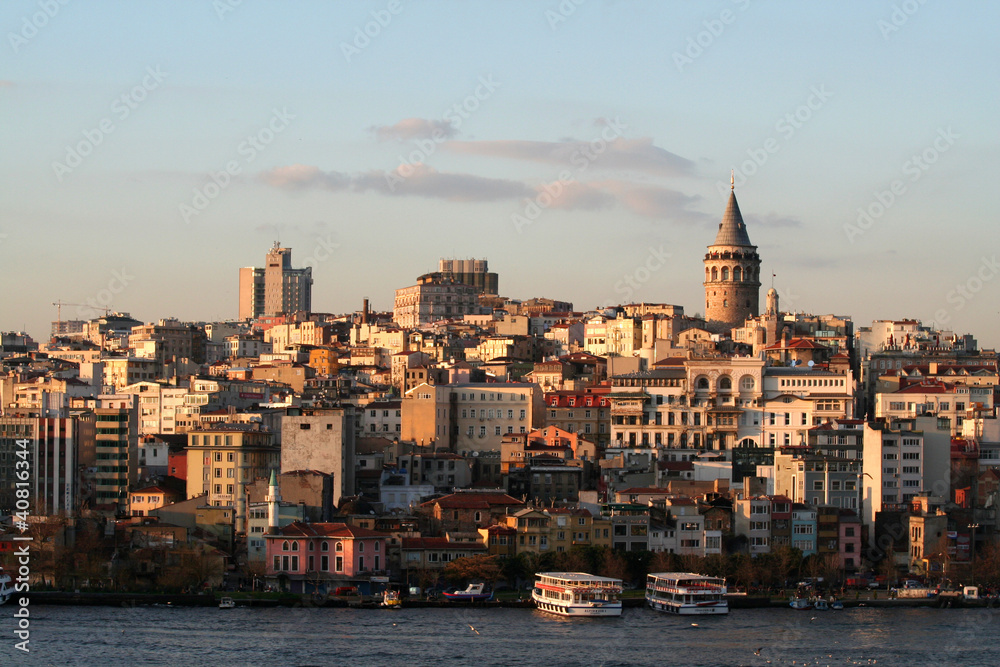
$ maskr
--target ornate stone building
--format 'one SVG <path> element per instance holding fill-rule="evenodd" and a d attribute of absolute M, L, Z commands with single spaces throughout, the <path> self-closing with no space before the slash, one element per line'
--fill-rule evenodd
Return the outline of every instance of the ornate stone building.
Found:
<path fill-rule="evenodd" d="M 733 191 L 732 191 L 714 243 L 710 245 L 704 259 L 706 308 L 705 319 L 709 326 L 716 329 L 728 329 L 742 325 L 748 316 L 757 316 L 759 307 L 760 261 L 756 246 L 751 244 Z"/>

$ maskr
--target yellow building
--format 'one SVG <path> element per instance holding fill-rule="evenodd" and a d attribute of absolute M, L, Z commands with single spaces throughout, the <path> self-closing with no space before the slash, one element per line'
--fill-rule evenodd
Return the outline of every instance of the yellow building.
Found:
<path fill-rule="evenodd" d="M 150 516 L 151 511 L 176 502 L 182 499 L 180 493 L 156 485 L 129 492 L 129 515 L 139 517 Z"/>
<path fill-rule="evenodd" d="M 272 470 L 280 467 L 280 448 L 273 443 L 273 433 L 261 429 L 260 424 L 221 424 L 214 428 L 188 431 L 187 462 L 187 498 L 193 498 L 207 493 L 206 504 L 212 506 L 235 506 L 237 516 L 237 533 L 242 529 L 239 519 L 246 502 L 246 486 L 258 479 L 267 478 Z"/>

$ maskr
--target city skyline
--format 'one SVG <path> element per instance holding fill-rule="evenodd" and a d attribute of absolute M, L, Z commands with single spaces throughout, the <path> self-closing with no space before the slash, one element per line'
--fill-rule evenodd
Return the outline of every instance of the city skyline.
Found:
<path fill-rule="evenodd" d="M 629 301 L 673 303 L 704 314 L 702 260 L 725 210 L 731 174 L 750 238 L 760 250 L 762 290 L 775 283 L 783 310 L 850 315 L 860 328 L 875 319 L 915 318 L 976 336 L 983 347 L 996 347 L 997 262 L 989 242 L 989 173 L 1000 146 L 992 119 L 998 93 L 985 85 L 1000 62 L 992 31 L 1000 22 L 1000 8 L 903 2 L 810 6 L 742 1 L 705 4 L 572 2 L 488 4 L 399 3 L 259 5 L 222 1 L 167 6 L 15 2 L 0 7 L 5 40 L 0 92 L 11 120 L 0 131 L 6 146 L 0 164 L 7 186 L 0 195 L 0 260 L 20 288 L 4 299 L 0 327 L 46 339 L 59 301 L 106 306 L 145 321 L 233 319 L 237 313 L 237 268 L 255 265 L 275 240 L 292 250 L 293 267 L 312 266 L 314 311 L 355 312 L 367 296 L 375 310 L 391 310 L 394 292 L 435 268 L 440 258 L 484 258 L 499 275 L 502 296 L 570 300 L 579 311 Z M 77 317 L 77 307 L 63 308 L 62 320 Z"/>

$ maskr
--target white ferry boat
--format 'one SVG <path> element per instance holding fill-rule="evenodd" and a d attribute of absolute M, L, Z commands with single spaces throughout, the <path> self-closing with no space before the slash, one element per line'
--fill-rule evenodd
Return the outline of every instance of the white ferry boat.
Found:
<path fill-rule="evenodd" d="M 620 616 L 622 612 L 622 604 L 619 598 L 622 588 L 622 580 L 577 572 L 550 572 L 536 574 L 536 582 L 531 596 L 538 609 L 558 615 L 595 617 L 602 616 Z"/>
<path fill-rule="evenodd" d="M 651 608 L 658 611 L 686 615 L 717 614 L 727 614 L 729 610 L 728 602 L 725 597 L 727 591 L 725 579 L 691 573 L 668 572 L 649 574 L 647 578 L 646 600 Z"/>

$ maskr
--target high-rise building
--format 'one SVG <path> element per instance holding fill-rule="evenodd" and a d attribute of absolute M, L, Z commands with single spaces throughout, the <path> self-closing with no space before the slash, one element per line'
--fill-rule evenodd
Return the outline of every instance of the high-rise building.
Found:
<path fill-rule="evenodd" d="M 742 326 L 748 316 L 757 316 L 759 307 L 760 269 L 760 258 L 757 252 L 757 247 L 751 244 L 734 192 L 732 191 L 714 243 L 710 245 L 704 259 L 705 277 L 704 281 L 706 304 L 705 320 L 712 326 L 729 328 Z"/>
<path fill-rule="evenodd" d="M 291 248 L 283 248 L 276 242 L 267 254 L 265 268 L 245 267 L 240 269 L 239 278 L 239 319 L 244 320 L 295 312 L 311 310 L 312 267 L 293 269 L 291 263 Z"/>
<path fill-rule="evenodd" d="M 78 460 L 76 436 L 76 418 L 44 418 L 29 416 L 6 415 L 0 418 L 0 514 L 12 514 L 16 508 L 16 501 L 24 496 L 18 490 L 27 489 L 30 514 L 49 515 L 74 512 L 78 504 Z"/>
<path fill-rule="evenodd" d="M 487 260 L 471 259 L 466 260 L 452 259 L 440 259 L 439 264 L 439 271 L 443 276 L 451 278 L 456 282 L 476 287 L 479 294 L 498 295 L 498 274 L 489 272 Z"/>

